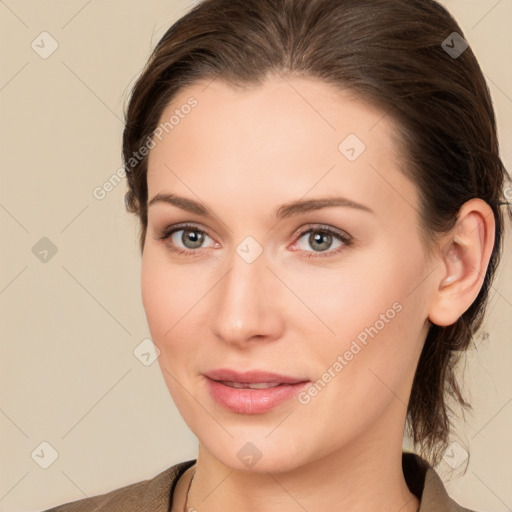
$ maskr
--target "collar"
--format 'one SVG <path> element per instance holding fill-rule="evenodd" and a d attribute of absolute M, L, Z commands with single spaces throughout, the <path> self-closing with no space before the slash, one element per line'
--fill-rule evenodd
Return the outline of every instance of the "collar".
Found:
<path fill-rule="evenodd" d="M 402 457 L 402 465 L 405 479 L 410 491 L 420 499 L 420 507 L 419 512 L 473 512 L 470 510 L 462 507 L 453 501 L 448 494 L 440 477 L 428 463 L 416 454 L 407 452 L 403 452 Z M 176 483 L 181 475 L 196 462 L 197 459 L 192 459 L 178 464 L 157 476 L 162 478 L 155 483 L 156 486 L 163 485 L 167 493 L 167 496 L 172 497 Z M 168 500 L 162 512 L 168 512 L 170 499 Z M 155 503 L 150 503 L 153 508 Z"/>
<path fill-rule="evenodd" d="M 410 491 L 420 499 L 420 505 L 419 512 L 473 512 L 470 510 L 462 507 L 453 501 L 448 494 L 440 477 L 428 463 L 416 454 L 407 452 L 403 452 L 402 457 L 402 464 L 404 476 Z"/>
<path fill-rule="evenodd" d="M 145 511 L 158 512 L 169 512 L 172 502 L 172 498 L 178 480 L 186 470 L 196 463 L 197 459 L 192 459 L 171 466 L 151 479 L 135 483 L 109 492 L 105 494 L 62 505 L 45 512 L 92 512 L 98 509 L 111 512 Z M 410 491 L 420 499 L 420 512 L 474 512 L 460 506 L 450 498 L 440 478 L 431 466 L 419 456 L 405 451 L 402 455 L 402 465 L 405 479 Z"/>

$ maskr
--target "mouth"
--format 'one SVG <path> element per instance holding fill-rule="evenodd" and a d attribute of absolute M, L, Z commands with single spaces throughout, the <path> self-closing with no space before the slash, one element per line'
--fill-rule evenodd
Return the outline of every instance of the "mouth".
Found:
<path fill-rule="evenodd" d="M 288 401 L 295 396 L 309 384 L 309 380 L 260 371 L 255 371 L 242 373 L 231 370 L 217 370 L 205 374 L 208 390 L 212 398 L 221 406 L 231 412 L 239 414 L 259 414 L 264 413 Z"/>
<path fill-rule="evenodd" d="M 266 389 L 284 385 L 283 383 L 270 383 L 266 382 L 250 383 L 237 382 L 225 381 L 217 381 L 226 386 L 238 389 Z"/>

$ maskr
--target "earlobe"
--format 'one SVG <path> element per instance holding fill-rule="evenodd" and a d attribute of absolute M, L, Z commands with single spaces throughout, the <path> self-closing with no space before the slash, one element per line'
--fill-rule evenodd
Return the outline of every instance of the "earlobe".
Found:
<path fill-rule="evenodd" d="M 440 271 L 435 273 L 437 280 L 434 284 L 428 319 L 433 323 L 440 326 L 452 325 L 471 305 L 478 295 L 484 280 L 494 244 L 495 222 L 492 210 L 488 204 L 479 199 L 472 199 L 464 204 L 460 210 L 455 225 L 442 239 L 437 260 L 437 265 Z"/>

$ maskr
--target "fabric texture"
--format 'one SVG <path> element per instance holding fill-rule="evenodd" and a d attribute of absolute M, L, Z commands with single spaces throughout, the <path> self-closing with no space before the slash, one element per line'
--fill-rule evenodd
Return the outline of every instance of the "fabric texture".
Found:
<path fill-rule="evenodd" d="M 158 474 L 154 478 L 131 484 L 104 494 L 60 505 L 44 512 L 117 512 L 169 512 L 172 505 L 172 498 L 177 481 L 185 471 L 195 463 L 195 459 L 176 464 Z M 402 463 L 405 479 L 410 491 L 419 498 L 421 503 L 419 512 L 475 512 L 460 506 L 450 498 L 440 478 L 432 467 L 417 455 L 403 452 Z"/>

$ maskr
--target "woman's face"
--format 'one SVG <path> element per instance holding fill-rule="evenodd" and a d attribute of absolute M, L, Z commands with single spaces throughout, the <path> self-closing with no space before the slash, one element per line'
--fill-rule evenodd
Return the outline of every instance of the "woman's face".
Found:
<path fill-rule="evenodd" d="M 153 341 L 160 350 L 159 362 L 172 397 L 186 422 L 207 451 L 228 467 L 246 469 L 255 460 L 253 471 L 289 470 L 341 450 L 351 454 L 382 445 L 383 436 L 400 444 L 410 388 L 427 329 L 429 298 L 435 285 L 427 278 L 433 265 L 427 259 L 420 237 L 417 192 L 400 171 L 398 157 L 391 137 L 392 121 L 379 111 L 320 81 L 295 78 L 269 78 L 264 85 L 237 90 L 219 81 L 191 86 L 181 91 L 161 117 L 162 124 L 174 116 L 150 150 L 148 176 L 149 206 L 147 231 L 142 261 L 142 298 Z M 210 380 L 204 375 L 218 369 L 271 372 L 309 383 L 264 390 L 237 389 Z M 340 199 L 326 208 L 320 200 Z M 184 199 L 171 203 L 170 195 Z M 270 382 L 268 375 L 255 380 Z"/>

